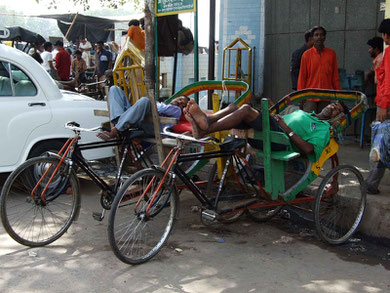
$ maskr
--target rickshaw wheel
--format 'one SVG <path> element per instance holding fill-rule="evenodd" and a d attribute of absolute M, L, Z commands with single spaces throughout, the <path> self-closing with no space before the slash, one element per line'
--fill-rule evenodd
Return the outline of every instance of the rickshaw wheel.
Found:
<path fill-rule="evenodd" d="M 329 171 L 322 181 L 317 192 L 315 201 L 314 214 L 316 229 L 322 239 L 327 242 L 334 245 L 346 242 L 353 234 L 356 230 L 363 216 L 366 203 L 366 196 L 364 180 L 360 172 L 354 166 L 348 165 L 340 165 Z"/>

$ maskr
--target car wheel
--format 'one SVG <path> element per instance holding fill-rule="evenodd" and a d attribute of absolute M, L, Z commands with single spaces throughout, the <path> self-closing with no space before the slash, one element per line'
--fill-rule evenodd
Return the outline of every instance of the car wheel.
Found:
<path fill-rule="evenodd" d="M 39 143 L 33 147 L 29 154 L 28 158 L 36 157 L 44 155 L 45 153 L 50 151 L 51 152 L 57 153 L 62 147 L 64 144 L 64 142 L 59 140 L 52 140 L 48 141 L 44 141 Z"/>

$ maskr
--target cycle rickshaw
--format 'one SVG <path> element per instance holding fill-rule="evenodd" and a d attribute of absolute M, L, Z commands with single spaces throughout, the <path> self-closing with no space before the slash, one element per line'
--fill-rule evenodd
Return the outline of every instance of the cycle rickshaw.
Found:
<path fill-rule="evenodd" d="M 137 172 L 126 181 L 116 196 L 110 213 L 108 231 L 111 247 L 119 259 L 126 263 L 137 264 L 145 262 L 157 254 L 169 237 L 178 214 L 178 192 L 184 188 L 188 188 L 200 202 L 203 221 L 210 222 L 217 220 L 229 222 L 237 219 L 244 211 L 253 219 L 260 222 L 269 219 L 278 213 L 281 207 L 286 205 L 297 206 L 303 203 L 314 202 L 312 210 L 318 235 L 325 241 L 331 244 L 340 244 L 346 242 L 356 230 L 363 216 L 366 202 L 366 196 L 363 177 L 356 167 L 349 165 L 340 165 L 337 153 L 339 147 L 338 143 L 343 129 L 363 113 L 367 101 L 361 92 L 321 90 L 308 89 L 290 94 L 269 109 L 267 99 L 262 100 L 262 115 L 263 131 L 248 131 L 245 135 L 263 141 L 263 150 L 256 150 L 256 156 L 262 158 L 263 162 L 261 169 L 251 163 L 247 156 L 240 151 L 247 145 L 245 139 L 235 138 L 218 145 L 217 150 L 185 154 L 181 153 L 186 141 L 202 144 L 213 143 L 214 138 L 195 139 L 185 135 L 172 133 L 165 130 L 165 134 L 177 140 L 177 146 L 171 150 L 161 166 L 157 166 Z M 289 138 L 285 133 L 270 131 L 269 113 L 278 113 L 291 104 L 308 98 L 315 98 L 346 101 L 353 106 L 348 115 L 340 120 L 338 125 L 330 128 L 331 139 L 316 162 L 305 160 L 306 164 L 301 164 L 299 178 L 293 180 L 293 184 L 287 185 L 284 177 L 289 165 L 302 157 L 300 153 L 293 151 Z M 211 172 L 206 193 L 181 169 L 180 164 L 187 161 L 201 161 L 216 158 L 225 158 L 223 173 L 217 176 Z M 305 189 L 318 178 L 322 181 L 313 193 L 306 193 Z M 271 142 L 286 145 L 288 149 L 283 151 L 271 151 Z M 332 169 L 325 175 L 320 174 L 326 162 Z"/>

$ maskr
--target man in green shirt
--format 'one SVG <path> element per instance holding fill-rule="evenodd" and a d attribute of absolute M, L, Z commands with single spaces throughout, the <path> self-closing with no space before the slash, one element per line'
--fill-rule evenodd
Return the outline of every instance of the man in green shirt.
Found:
<path fill-rule="evenodd" d="M 279 115 L 270 115 L 270 130 L 284 132 L 289 136 L 292 143 L 293 148 L 302 153 L 307 155 L 308 159 L 314 162 L 318 160 L 324 148 L 328 144 L 330 137 L 330 125 L 328 121 L 332 123 L 344 114 L 348 113 L 347 107 L 340 102 L 330 104 L 322 110 L 319 114 L 311 113 L 307 113 L 301 110 L 296 111 L 283 117 Z M 199 138 L 209 133 L 236 128 L 253 128 L 258 131 L 262 131 L 262 118 L 260 112 L 246 104 L 240 107 L 232 103 L 228 107 L 208 116 L 202 111 L 192 98 L 184 110 L 184 112 L 187 120 L 191 123 L 194 137 Z M 271 147 L 272 149 L 277 150 L 277 146 Z M 252 146 L 256 147 L 250 140 L 249 142 Z"/>

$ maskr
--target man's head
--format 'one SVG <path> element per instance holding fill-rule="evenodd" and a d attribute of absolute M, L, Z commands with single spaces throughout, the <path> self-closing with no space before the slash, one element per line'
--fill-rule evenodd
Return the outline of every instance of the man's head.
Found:
<path fill-rule="evenodd" d="M 306 46 L 310 48 L 312 47 L 314 42 L 313 39 L 311 32 L 311 30 L 307 30 L 309 31 L 306 31 L 304 36 L 305 38 L 305 42 Z"/>
<path fill-rule="evenodd" d="M 373 38 L 368 40 L 367 43 L 369 45 L 369 49 L 368 52 L 372 58 L 375 58 L 379 53 L 383 52 L 383 39 L 380 37 L 375 37 Z"/>
<path fill-rule="evenodd" d="M 182 22 L 179 18 L 178 20 L 178 30 L 181 30 L 183 27 Z"/>
<path fill-rule="evenodd" d="M 318 114 L 318 118 L 322 120 L 329 120 L 330 123 L 333 124 L 339 120 L 340 118 L 349 113 L 349 111 L 347 107 L 343 102 L 339 101 L 338 101 L 334 103 L 331 103 L 327 106 Z"/>
<path fill-rule="evenodd" d="M 61 40 L 57 40 L 55 44 L 55 46 L 58 51 L 62 49 L 63 49 L 63 42 Z"/>
<path fill-rule="evenodd" d="M 81 59 L 82 53 L 80 50 L 76 50 L 74 54 L 76 59 L 79 60 Z"/>
<path fill-rule="evenodd" d="M 326 31 L 323 27 L 319 26 L 316 26 L 311 29 L 311 34 L 313 38 L 313 44 L 317 49 L 321 49 L 324 48 L 324 43 L 326 39 Z"/>
<path fill-rule="evenodd" d="M 44 46 L 45 51 L 51 52 L 53 48 L 52 43 L 50 42 L 46 42 L 45 41 Z"/>
<path fill-rule="evenodd" d="M 103 41 L 99 41 L 96 43 L 96 47 L 97 51 L 102 51 L 104 48 L 104 42 Z"/>
<path fill-rule="evenodd" d="M 189 98 L 187 96 L 183 95 L 180 96 L 174 99 L 169 103 L 172 105 L 174 105 L 179 107 L 183 110 L 187 105 L 188 101 L 189 103 Z"/>
<path fill-rule="evenodd" d="M 386 45 L 390 45 L 390 19 L 384 19 L 381 23 L 378 29 L 378 33 L 379 31 L 382 35 L 382 37 Z"/>
<path fill-rule="evenodd" d="M 135 19 L 133 19 L 129 21 L 128 25 L 129 27 L 132 26 L 139 26 L 140 24 L 139 20 Z"/>
<path fill-rule="evenodd" d="M 79 39 L 82 44 L 85 44 L 86 42 L 86 40 L 84 36 L 80 36 Z"/>

